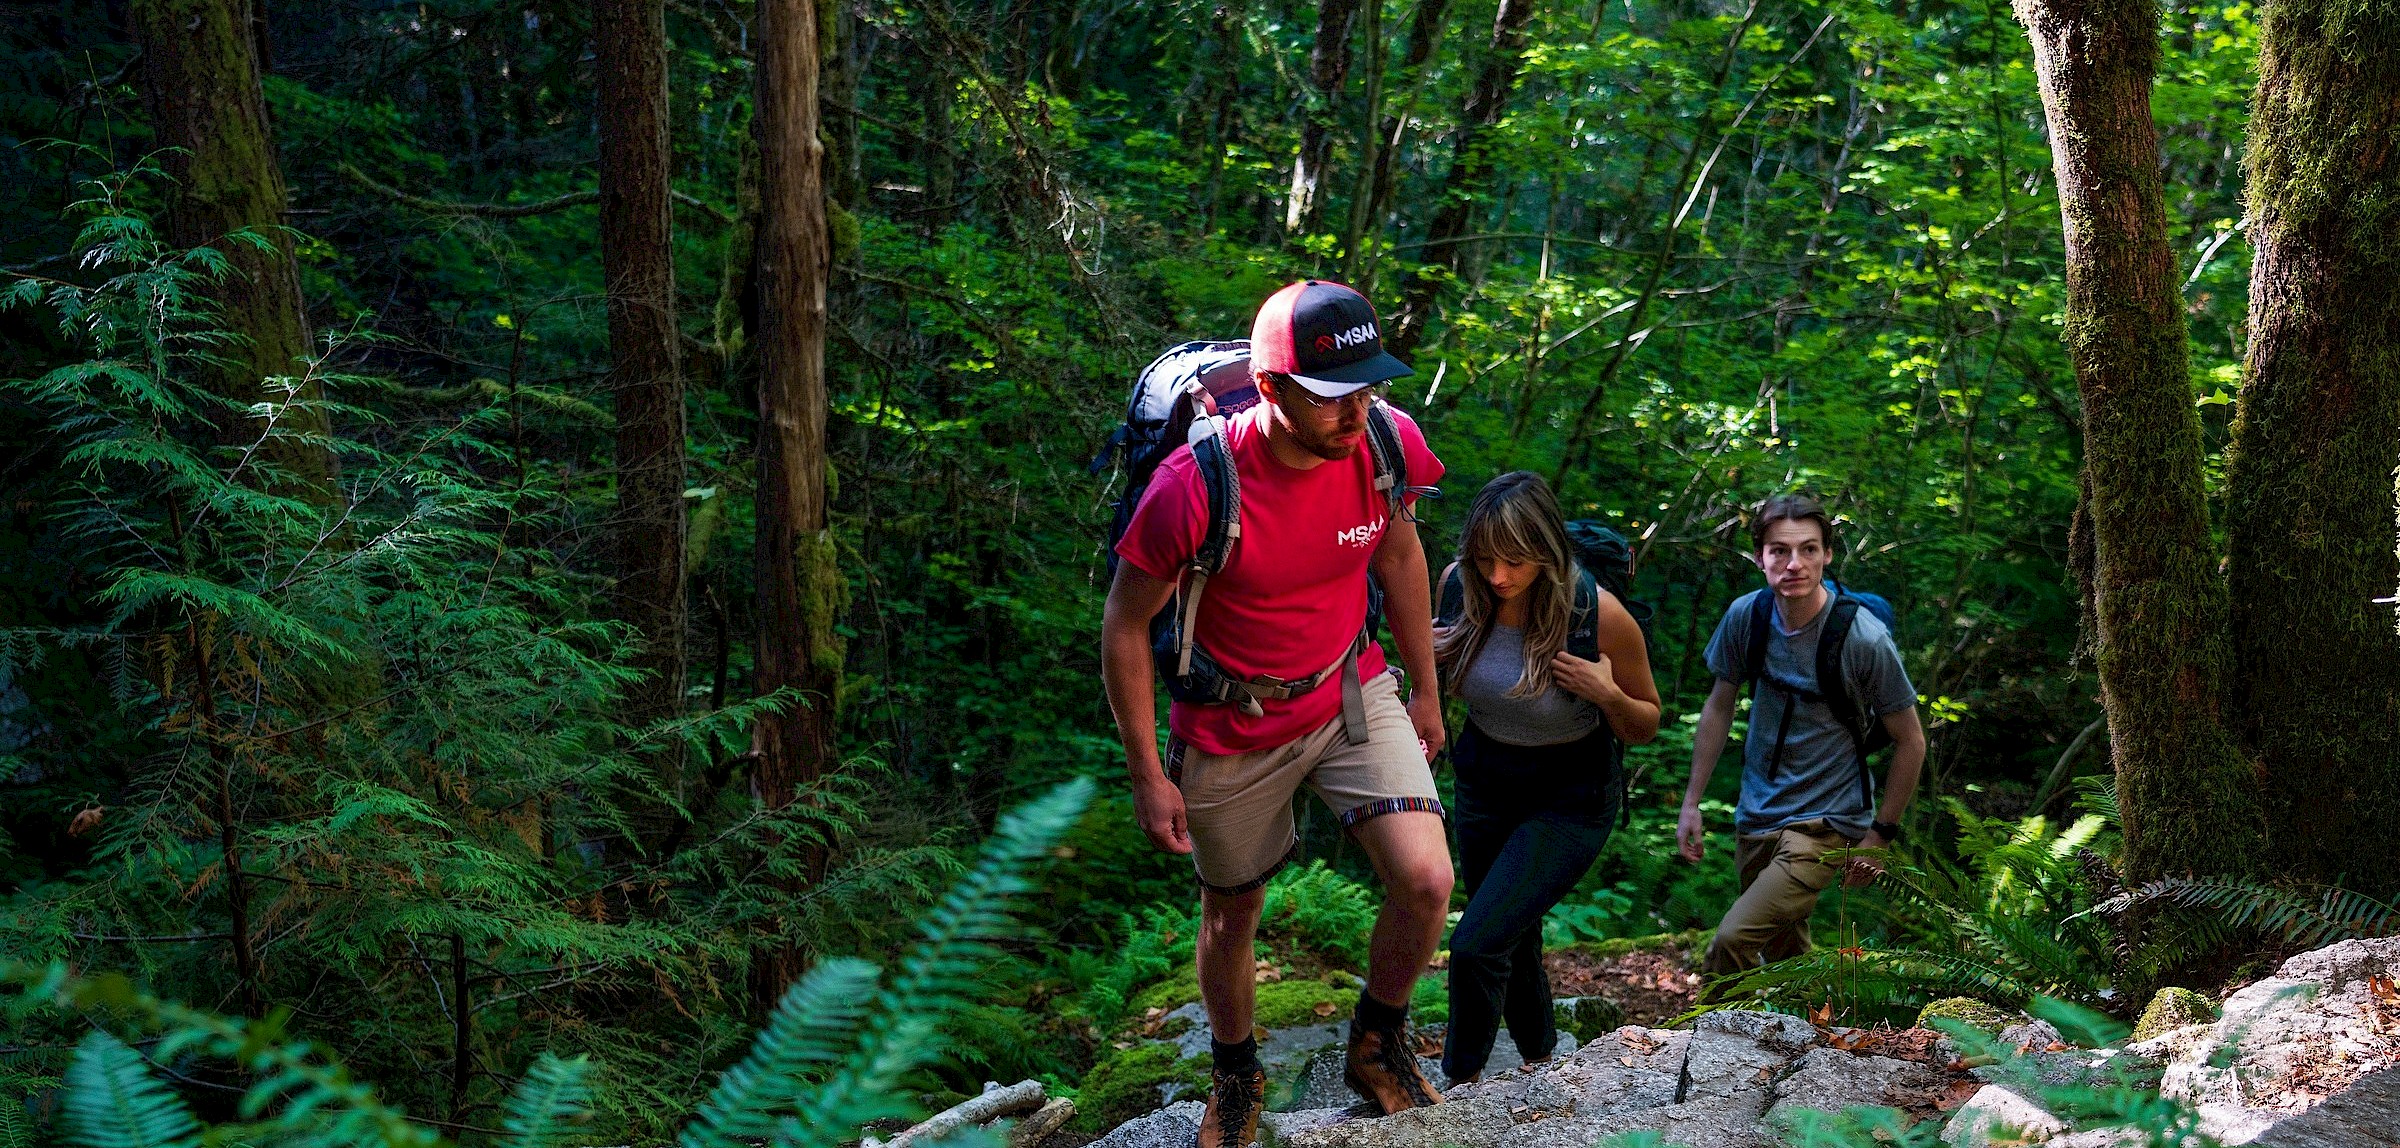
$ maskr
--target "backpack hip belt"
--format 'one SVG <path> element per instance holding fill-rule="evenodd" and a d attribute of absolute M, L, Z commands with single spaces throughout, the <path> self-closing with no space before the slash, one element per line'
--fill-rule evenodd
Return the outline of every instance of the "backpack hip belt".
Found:
<path fill-rule="evenodd" d="M 1364 744 L 1367 738 L 1363 691 L 1358 679 L 1357 660 L 1363 653 L 1369 638 L 1363 629 L 1340 657 L 1321 671 L 1303 678 L 1281 679 L 1259 674 L 1247 680 L 1221 677 L 1223 701 L 1233 702 L 1246 714 L 1253 717 L 1264 717 L 1263 700 L 1290 700 L 1310 693 L 1339 674 L 1342 678 L 1342 717 L 1346 739 L 1353 745 Z"/>

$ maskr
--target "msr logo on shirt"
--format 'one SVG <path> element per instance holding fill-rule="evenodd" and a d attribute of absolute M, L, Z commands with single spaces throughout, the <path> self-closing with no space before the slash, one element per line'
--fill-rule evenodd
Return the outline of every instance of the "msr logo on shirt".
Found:
<path fill-rule="evenodd" d="M 1383 530 L 1388 520 L 1378 519 L 1369 523 L 1336 532 L 1336 545 L 1360 547 L 1372 545 Z"/>

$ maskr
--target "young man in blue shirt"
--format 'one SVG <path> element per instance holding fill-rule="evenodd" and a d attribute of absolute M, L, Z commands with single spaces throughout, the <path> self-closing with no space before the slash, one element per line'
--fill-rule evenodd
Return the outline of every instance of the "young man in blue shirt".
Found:
<path fill-rule="evenodd" d="M 1737 972 L 1798 955 L 1811 946 L 1807 925 L 1822 891 L 1840 877 L 1853 886 L 1869 883 L 1880 871 L 1863 857 L 1842 866 L 1823 860 L 1827 852 L 1890 845 L 1918 782 L 1926 746 L 1913 691 L 1888 628 L 1870 611 L 1853 607 L 1838 656 L 1839 683 L 1819 683 L 1820 648 L 1836 596 L 1823 581 L 1833 542 L 1831 518 L 1814 499 L 1788 494 L 1766 500 L 1752 522 L 1753 555 L 1769 585 L 1732 603 L 1707 647 L 1705 659 L 1716 678 L 1695 735 L 1693 766 L 1678 826 L 1679 853 L 1688 861 L 1700 861 L 1705 842 L 1699 805 L 1725 745 L 1742 686 L 1754 687 L 1736 826 L 1741 895 L 1725 913 L 1703 965 L 1712 976 Z M 1865 758 L 1870 723 L 1878 724 L 1894 745 L 1887 785 L 1878 805 Z M 1845 728 L 1827 687 L 1841 689 L 1857 724 Z M 1748 648 L 1764 632 L 1763 658 Z"/>

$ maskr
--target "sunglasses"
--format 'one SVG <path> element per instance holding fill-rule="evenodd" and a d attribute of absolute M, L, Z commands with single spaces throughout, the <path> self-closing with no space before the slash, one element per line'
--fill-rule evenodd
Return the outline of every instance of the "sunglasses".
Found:
<path fill-rule="evenodd" d="M 1392 387 L 1387 383 L 1373 384 L 1348 393 L 1338 398 L 1327 398 L 1316 395 L 1295 379 L 1290 379 L 1289 391 L 1299 396 L 1312 409 L 1319 412 L 1333 412 L 1346 407 L 1361 409 L 1387 397 Z"/>

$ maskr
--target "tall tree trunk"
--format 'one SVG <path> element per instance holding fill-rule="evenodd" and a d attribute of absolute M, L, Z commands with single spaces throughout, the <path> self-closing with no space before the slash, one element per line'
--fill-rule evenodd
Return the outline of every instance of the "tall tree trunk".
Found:
<path fill-rule="evenodd" d="M 216 350 L 226 362 L 209 371 L 208 388 L 241 407 L 285 397 L 264 387 L 265 379 L 304 377 L 311 346 L 291 238 L 283 229 L 287 198 L 260 84 L 253 0 L 131 0 L 128 11 L 142 54 L 147 97 L 165 170 L 175 181 L 166 210 L 167 240 L 179 247 L 214 246 L 224 253 L 233 271 L 216 292 L 224 326 L 240 340 Z M 303 487 L 324 489 L 333 470 L 332 458 L 320 447 L 278 436 L 259 452 Z M 322 435 L 329 425 L 320 407 L 288 412 L 277 423 L 282 430 Z M 246 441 L 264 430 L 259 420 L 211 412 L 227 441 Z M 225 235 L 246 228 L 267 241 L 266 246 L 225 242 Z M 297 396 L 312 403 L 321 395 L 312 383 Z"/>
<path fill-rule="evenodd" d="M 1217 195 L 1224 190 L 1224 151 L 1234 129 L 1234 104 L 1241 93 L 1241 27 L 1244 0 L 1213 0 L 1207 25 L 1207 46 L 1195 54 L 1195 69 L 1177 138 L 1193 149 L 1193 166 L 1207 173 L 1198 192 L 1198 233 L 1203 236 L 1217 228 Z"/>
<path fill-rule="evenodd" d="M 1527 30 L 1540 0 L 1500 0 L 1486 53 L 1463 108 L 1455 153 L 1427 233 L 1424 261 L 1442 269 L 1442 273 L 1409 275 L 1403 285 L 1400 311 L 1386 339 L 1387 350 L 1404 359 L 1412 358 L 1445 282 L 1466 267 L 1469 244 L 1463 242 L 1473 222 L 1476 197 L 1490 193 L 1496 175 L 1486 138 L 1499 123 L 1521 70 Z"/>
<path fill-rule="evenodd" d="M 1301 144 L 1294 163 L 1292 184 L 1286 204 L 1286 236 L 1295 236 L 1316 229 L 1322 214 L 1321 192 L 1330 158 L 1338 106 L 1350 67 L 1352 26 L 1360 7 L 1360 0 L 1321 0 L 1310 64 L 1311 94 L 1304 113 Z"/>
<path fill-rule="evenodd" d="M 1367 188 L 1362 204 L 1354 205 L 1353 230 L 1362 235 L 1380 228 L 1389 207 L 1395 179 L 1394 170 L 1409 121 L 1415 113 L 1418 96 L 1430 71 L 1428 67 L 1443 35 L 1448 0 L 1419 0 L 1412 17 L 1407 52 L 1403 55 L 1398 79 L 1406 91 L 1396 106 L 1382 116 L 1377 125 L 1377 145 L 1367 169 Z"/>
<path fill-rule="evenodd" d="M 2400 236 L 2400 5 L 2387 0 L 2278 0 L 2265 6 L 2246 167 L 2253 262 L 2246 366 L 2229 457 L 2228 500 L 2236 729 L 2261 764 L 2274 872 L 2324 880 L 2340 875 L 2383 892 L 2400 884 L 2390 865 L 2362 864 L 2360 852 L 2400 814 L 2400 657 L 2391 600 L 2400 576 L 2394 548 L 2394 461 L 2400 457 L 2400 301 L 2387 260 Z"/>
<path fill-rule="evenodd" d="M 916 142 L 924 189 L 921 222 L 928 236 L 937 233 L 949 224 L 957 188 L 957 165 L 954 153 L 955 137 L 952 118 L 956 79 L 938 43 L 921 42 L 921 57 L 915 64 L 914 84 L 919 105 L 922 134 Z"/>
<path fill-rule="evenodd" d="M 2173 251 L 2167 243 L 2157 138 L 2150 107 L 2158 18 L 2153 0 L 2016 0 L 2015 10 L 2029 32 L 2047 118 L 2064 221 L 2067 292 L 2066 344 L 2082 396 L 2099 643 L 2097 663 L 2124 817 L 2128 874 L 2137 881 L 2174 871 L 2237 872 L 2250 868 L 2258 838 L 2251 778 L 2218 709 L 2228 664 L 2225 590 L 2217 575 L 2203 484 L 2203 447 L 2189 376 L 2187 337 Z"/>
<path fill-rule="evenodd" d="M 600 225 L 616 419 L 618 614 L 634 628 L 643 647 L 636 663 L 647 675 L 629 697 L 633 719 L 652 722 L 680 712 L 685 680 L 685 424 L 671 239 L 669 120 L 663 0 L 598 0 L 595 21 L 598 57 Z M 659 763 L 670 785 L 681 781 L 680 743 L 670 738 Z"/>
<path fill-rule="evenodd" d="M 756 345 L 760 421 L 757 464 L 756 540 L 757 688 L 762 694 L 791 687 L 801 693 L 801 702 L 760 720 L 755 784 L 762 803 L 779 808 L 834 765 L 833 706 L 845 649 L 833 628 L 845 594 L 827 514 L 830 466 L 826 448 L 828 401 L 824 364 L 830 258 L 818 118 L 818 14 L 816 0 L 761 0 L 757 7 L 756 89 L 753 122 L 759 149 L 760 220 L 755 242 L 759 323 Z M 786 950 L 767 955 L 759 984 L 768 1000 L 797 974 L 797 955 Z"/>

